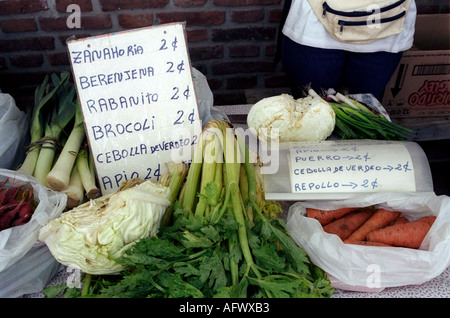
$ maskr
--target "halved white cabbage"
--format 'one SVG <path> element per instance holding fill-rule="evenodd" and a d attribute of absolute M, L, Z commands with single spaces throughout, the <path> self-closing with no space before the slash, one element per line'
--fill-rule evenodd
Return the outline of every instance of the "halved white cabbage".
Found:
<path fill-rule="evenodd" d="M 169 198 L 170 194 L 170 188 L 155 184 L 150 181 L 145 181 L 135 186 L 118 191 L 87 202 L 62 214 L 60 217 L 49 222 L 40 230 L 39 240 L 45 243 L 57 261 L 64 265 L 80 269 L 84 272 L 96 275 L 117 273 L 123 268 L 114 260 L 123 255 L 125 250 L 138 240 L 142 238 L 155 235 L 159 228 L 161 220 L 167 208 L 170 204 Z"/>
<path fill-rule="evenodd" d="M 333 132 L 335 125 L 335 113 L 329 104 L 321 98 L 309 96 L 304 98 L 300 98 L 296 100 L 289 94 L 281 94 L 281 95 L 265 98 L 259 101 L 252 106 L 247 117 L 247 123 L 249 127 L 255 129 L 259 138 L 263 140 L 279 139 L 279 141 L 321 141 L 326 139 Z"/>

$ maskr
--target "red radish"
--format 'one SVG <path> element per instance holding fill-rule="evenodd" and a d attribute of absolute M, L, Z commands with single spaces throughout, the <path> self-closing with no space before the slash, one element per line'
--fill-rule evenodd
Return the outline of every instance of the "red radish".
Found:
<path fill-rule="evenodd" d="M 33 213 L 34 213 L 34 209 L 32 207 L 30 202 L 25 201 L 23 206 L 21 207 L 16 219 L 15 223 L 14 221 L 14 226 L 22 225 L 26 223 L 30 220 Z"/>
<path fill-rule="evenodd" d="M 21 201 L 15 208 L 6 212 L 0 219 L 0 231 L 8 228 L 11 227 L 16 217 L 19 212 L 22 205 L 24 201 Z"/>
<path fill-rule="evenodd" d="M 1 206 L 0 207 L 0 218 L 7 212 L 12 209 L 16 207 L 19 204 L 17 203 L 11 203 L 13 204 L 9 204 Z"/>
<path fill-rule="evenodd" d="M 5 201 L 6 203 L 6 197 L 7 199 L 6 193 L 7 195 L 7 190 L 3 191 L 5 185 L 9 178 L 8 178 L 6 179 L 5 179 L 0 188 L 0 204 L 4 204 Z"/>
<path fill-rule="evenodd" d="M 0 204 L 3 205 L 13 202 L 13 201 L 17 195 L 20 189 L 20 187 L 15 187 L 11 188 L 11 186 L 1 192 L 0 197 Z"/>

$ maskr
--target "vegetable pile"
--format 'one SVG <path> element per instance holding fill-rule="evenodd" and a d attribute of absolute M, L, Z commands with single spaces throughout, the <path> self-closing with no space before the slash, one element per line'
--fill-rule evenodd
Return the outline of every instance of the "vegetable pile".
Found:
<path fill-rule="evenodd" d="M 33 190 L 32 188 L 27 188 L 20 186 L 14 186 L 10 185 L 7 187 L 6 185 L 10 178 L 6 178 L 0 187 L 0 231 L 16 226 L 26 224 L 31 218 L 37 205 L 34 199 Z"/>
<path fill-rule="evenodd" d="M 313 218 L 319 221 L 326 233 L 337 235 L 344 243 L 349 244 L 372 246 L 390 246 L 412 248 L 419 248 L 421 244 L 434 222 L 436 216 L 426 216 L 414 221 L 410 221 L 404 217 L 399 212 L 382 209 L 375 209 L 374 207 L 358 208 L 347 207 L 335 210 L 321 210 L 310 208 L 306 208 L 307 217 Z"/>
<path fill-rule="evenodd" d="M 39 233 L 39 240 L 45 243 L 57 261 L 66 266 L 75 266 L 88 274 L 110 274 L 117 273 L 122 269 L 121 265 L 113 260 L 123 255 L 124 251 L 140 238 L 154 236 L 157 232 L 163 215 L 170 204 L 169 198 L 171 189 L 161 184 L 155 184 L 150 181 L 136 180 L 131 180 L 114 193 L 93 199 L 70 210 L 43 226 Z"/>
<path fill-rule="evenodd" d="M 336 115 L 336 125 L 334 132 L 339 135 L 342 139 L 368 139 L 391 140 L 405 140 L 414 134 L 412 130 L 392 122 L 386 118 L 383 114 L 378 113 L 365 105 L 351 98 L 340 93 L 336 93 L 335 95 L 329 94 L 324 98 L 332 108 Z M 317 93 L 310 89 L 308 92 L 310 96 L 321 98 Z"/>
<path fill-rule="evenodd" d="M 282 207 L 277 202 L 265 201 L 258 162 L 250 162 L 250 153 L 245 143 L 226 122 L 213 120 L 206 125 L 196 146 L 187 176 L 183 178 L 170 178 L 170 183 L 177 184 L 178 192 L 171 192 L 175 202 L 167 211 L 157 235 L 140 239 L 115 260 L 125 268 L 120 275 L 112 276 L 86 274 L 82 290 L 58 286 L 46 288 L 47 297 L 65 290 L 66 296 L 107 297 L 221 297 L 330 297 L 333 291 L 326 274 L 310 261 L 306 252 L 295 244 L 286 230 L 284 222 L 279 216 Z"/>
<path fill-rule="evenodd" d="M 76 95 L 75 85 L 70 81 L 68 72 L 46 76 L 42 84 L 35 89 L 34 106 L 29 110 L 30 120 L 30 142 L 25 160 L 18 170 L 33 176 L 43 185 L 53 190 L 66 193 L 68 197 L 67 208 L 71 208 L 80 205 L 86 198 L 91 199 L 99 196 L 99 190 L 96 185 L 93 163 L 86 142 L 83 118 L 80 105 Z"/>

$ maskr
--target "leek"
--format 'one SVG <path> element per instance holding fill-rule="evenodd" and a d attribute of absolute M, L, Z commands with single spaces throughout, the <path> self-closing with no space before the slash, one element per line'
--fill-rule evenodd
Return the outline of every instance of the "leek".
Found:
<path fill-rule="evenodd" d="M 34 173 L 40 150 L 38 143 L 44 135 L 44 131 L 43 116 L 41 112 L 43 108 L 53 97 L 59 89 L 69 78 L 69 73 L 62 73 L 60 82 L 50 91 L 49 77 L 46 75 L 42 84 L 36 88 L 34 96 L 34 106 L 31 112 L 30 123 L 30 139 L 29 148 L 25 159 L 18 171 L 31 175 L 35 174 Z"/>
<path fill-rule="evenodd" d="M 97 197 L 100 193 L 100 191 L 96 184 L 95 172 L 93 162 L 92 156 L 90 155 L 89 151 L 85 149 L 81 149 L 76 159 L 76 167 L 80 176 L 82 184 L 88 199 L 93 199 Z"/>
<path fill-rule="evenodd" d="M 34 175 L 45 187 L 47 184 L 47 176 L 52 168 L 54 159 L 57 151 L 56 147 L 62 132 L 67 124 L 73 119 L 75 112 L 74 102 L 76 97 L 76 91 L 75 86 L 68 82 L 65 82 L 60 90 L 57 91 L 58 97 L 58 105 L 48 114 L 47 121 L 45 124 L 45 129 L 44 136 L 41 140 L 45 143 L 41 149 L 37 161 Z M 61 80 L 59 79 L 57 75 L 53 74 L 52 79 L 55 85 L 59 84 Z"/>
<path fill-rule="evenodd" d="M 67 202 L 66 207 L 67 209 L 71 209 L 78 206 L 79 205 L 84 201 L 84 190 L 80 175 L 78 169 L 77 170 L 75 166 L 70 176 L 70 180 L 69 184 L 66 188 L 61 191 L 67 195 Z"/>
<path fill-rule="evenodd" d="M 78 153 L 85 137 L 84 122 L 78 98 L 74 107 L 75 113 L 75 120 L 74 125 L 66 142 L 54 165 L 51 169 L 45 176 L 47 186 L 54 190 L 59 191 L 64 189 L 69 185 L 71 172 L 75 162 Z"/>

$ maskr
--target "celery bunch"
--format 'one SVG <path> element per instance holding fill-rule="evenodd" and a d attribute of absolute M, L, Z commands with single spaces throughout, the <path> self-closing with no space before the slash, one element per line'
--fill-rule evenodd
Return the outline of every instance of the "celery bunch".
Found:
<path fill-rule="evenodd" d="M 281 207 L 277 202 L 265 202 L 262 182 L 257 163 L 250 162 L 249 150 L 244 142 L 225 121 L 210 121 L 205 128 L 199 142 L 194 150 L 193 159 L 183 185 L 172 208 L 172 212 L 156 236 L 139 240 L 117 261 L 126 267 L 121 277 L 87 276 L 82 296 L 96 297 L 177 297 L 210 298 L 237 297 L 241 298 L 260 297 L 282 298 L 289 297 L 328 297 L 334 292 L 327 277 L 322 270 L 311 263 L 305 251 L 296 245 L 289 235 L 279 214 Z M 73 296 L 80 296 L 79 290 L 67 293 Z"/>

